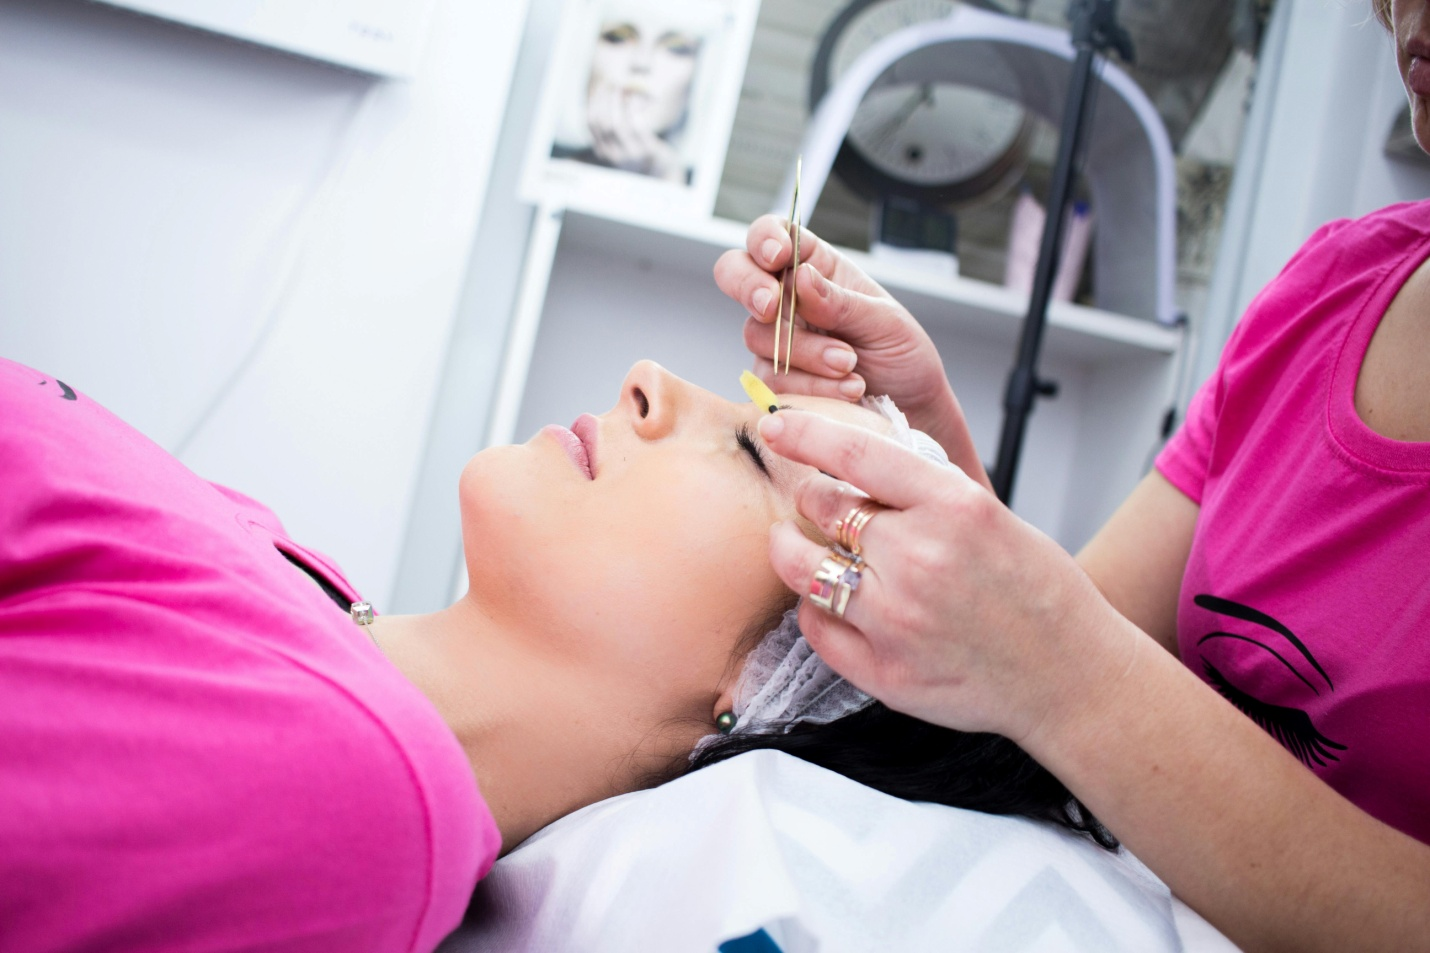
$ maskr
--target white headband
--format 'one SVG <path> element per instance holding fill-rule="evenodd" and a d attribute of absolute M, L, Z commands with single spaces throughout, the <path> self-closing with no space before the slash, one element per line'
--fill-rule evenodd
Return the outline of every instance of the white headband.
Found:
<path fill-rule="evenodd" d="M 787 732 L 798 723 L 826 724 L 863 710 L 875 700 L 839 675 L 817 655 L 798 629 L 797 607 L 786 612 L 777 628 L 766 634 L 758 646 L 749 653 L 733 693 L 733 713 L 737 720 L 730 734 L 777 730 Z M 865 397 L 861 404 L 884 415 L 894 425 L 890 437 L 920 457 L 945 466 L 951 466 L 943 449 L 927 433 L 913 429 L 890 397 Z M 696 754 L 717 739 L 719 735 L 708 735 L 695 747 Z"/>

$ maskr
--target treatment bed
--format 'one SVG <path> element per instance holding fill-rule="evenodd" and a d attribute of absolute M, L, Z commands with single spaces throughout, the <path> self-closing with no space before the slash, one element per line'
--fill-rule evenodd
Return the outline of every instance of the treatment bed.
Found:
<path fill-rule="evenodd" d="M 479 887 L 466 924 L 444 942 L 439 953 L 575 953 L 667 951 L 738 953 L 838 953 L 845 951 L 1179 951 L 1219 953 L 1236 949 L 1125 850 L 1113 853 L 1054 825 L 897 799 L 782 753 L 764 750 L 744 755 L 661 786 L 599 802 L 547 826 L 500 861 Z"/>

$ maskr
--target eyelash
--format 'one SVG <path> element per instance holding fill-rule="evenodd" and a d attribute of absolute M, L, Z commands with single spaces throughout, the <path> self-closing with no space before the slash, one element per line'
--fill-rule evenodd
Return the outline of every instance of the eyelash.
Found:
<path fill-rule="evenodd" d="M 738 445 L 749 454 L 762 473 L 769 477 L 770 470 L 759 447 L 756 443 L 748 424 L 742 424 L 736 435 Z"/>
<path fill-rule="evenodd" d="M 1314 764 L 1325 766 L 1327 760 L 1336 761 L 1340 759 L 1328 749 L 1346 750 L 1346 746 L 1332 741 L 1317 730 L 1306 713 L 1298 709 L 1283 707 L 1261 701 L 1230 683 L 1218 669 L 1206 660 L 1202 659 L 1204 669 L 1218 692 L 1285 747 L 1309 769 Z"/>

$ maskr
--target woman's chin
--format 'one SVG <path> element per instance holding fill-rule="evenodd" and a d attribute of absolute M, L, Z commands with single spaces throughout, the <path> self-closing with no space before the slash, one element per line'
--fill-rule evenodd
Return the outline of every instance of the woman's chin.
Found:
<path fill-rule="evenodd" d="M 1430 155 L 1430 100 L 1417 97 L 1412 100 L 1411 110 L 1412 130 L 1420 149 Z"/>
<path fill-rule="evenodd" d="M 516 448 L 508 446 L 499 446 L 485 449 L 471 457 L 461 471 L 458 482 L 459 497 L 464 506 L 482 495 L 493 477 L 493 473 L 501 469 L 502 458 Z"/>
<path fill-rule="evenodd" d="M 540 464 L 545 462 L 530 460 L 531 448 L 525 445 L 505 445 L 486 449 L 473 456 L 463 468 L 458 481 L 458 497 L 464 538 L 480 527 L 478 538 L 483 538 L 494 531 L 493 523 L 499 528 L 502 520 L 529 510 L 534 499 L 541 499 L 544 484 Z"/>

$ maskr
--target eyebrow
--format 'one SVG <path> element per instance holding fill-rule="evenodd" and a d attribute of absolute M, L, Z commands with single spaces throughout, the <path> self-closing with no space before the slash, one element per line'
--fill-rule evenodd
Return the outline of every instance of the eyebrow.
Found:
<path fill-rule="evenodd" d="M 1254 608 L 1234 601 L 1208 594 L 1197 594 L 1193 600 L 1194 604 L 1214 613 L 1231 617 L 1269 629 L 1283 636 L 1309 663 L 1325 680 L 1330 688 L 1334 691 L 1334 686 L 1330 677 L 1311 653 L 1308 647 L 1285 625 L 1269 615 Z M 1213 633 L 1200 640 L 1199 644 L 1222 633 Z"/>
<path fill-rule="evenodd" d="M 773 413 L 776 410 L 786 410 L 799 411 L 800 408 L 787 404 L 778 404 L 769 412 Z M 821 469 L 818 472 L 827 477 L 834 479 L 833 475 Z M 767 451 L 773 454 L 773 451 L 768 451 L 768 445 L 761 440 L 761 444 L 765 447 Z M 758 439 L 758 427 L 755 428 L 756 439 Z M 773 473 L 771 473 L 771 478 L 773 481 Z M 779 456 L 777 453 L 773 455 Z"/>

